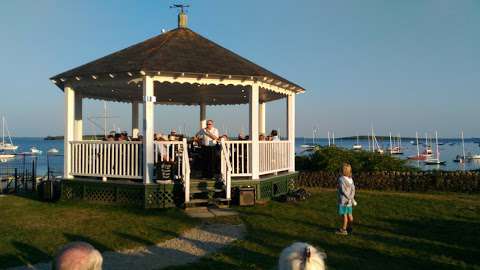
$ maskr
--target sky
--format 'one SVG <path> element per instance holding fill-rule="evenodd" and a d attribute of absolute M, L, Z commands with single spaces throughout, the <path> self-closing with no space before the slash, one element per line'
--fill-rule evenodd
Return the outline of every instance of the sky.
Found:
<path fill-rule="evenodd" d="M 441 137 L 456 137 L 463 128 L 466 137 L 480 137 L 479 113 L 480 85 L 480 0 L 428 0 L 378 1 L 372 0 L 312 1 L 253 1 L 191 0 L 188 12 L 190 28 L 203 36 L 304 87 L 306 92 L 296 96 L 296 136 L 312 136 L 312 129 L 317 129 L 317 136 L 326 137 L 328 131 L 334 131 L 337 137 L 367 133 L 373 124 L 376 134 L 399 133 L 406 136 L 437 130 Z M 67 70 L 160 34 L 162 29 L 171 30 L 177 27 L 177 11 L 169 8 L 172 1 L 152 1 L 108 0 L 101 1 L 45 0 L 8 0 L 0 2 L 0 114 L 6 115 L 12 136 L 30 136 L 63 135 L 64 93 L 47 79 Z M 189 134 L 198 128 L 199 107 L 155 106 L 155 126 L 157 131 L 166 132 L 172 129 L 186 129 Z M 217 127 L 231 135 L 248 130 L 248 106 L 207 107 L 207 117 L 215 120 Z M 267 130 L 278 129 L 285 135 L 286 111 L 285 99 L 267 104 Z M 108 103 L 108 111 L 114 118 L 110 119 L 109 126 L 125 130 L 130 130 L 130 104 Z M 84 103 L 84 133 L 101 132 L 88 120 L 103 114 L 103 102 L 88 100 Z"/>

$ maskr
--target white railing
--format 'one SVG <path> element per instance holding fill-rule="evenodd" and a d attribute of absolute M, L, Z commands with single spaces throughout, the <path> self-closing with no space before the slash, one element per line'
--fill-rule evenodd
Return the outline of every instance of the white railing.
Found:
<path fill-rule="evenodd" d="M 178 170 L 174 172 L 174 178 L 183 180 L 185 196 L 185 202 L 189 202 L 190 196 L 190 168 L 188 152 L 188 147 L 187 140 L 183 138 L 183 141 L 158 141 L 154 142 L 155 148 L 154 146 L 155 162 L 156 164 L 160 162 L 175 162 L 179 165 L 175 167 Z"/>
<path fill-rule="evenodd" d="M 143 167 L 142 142 L 136 142 L 124 141 L 120 142 L 98 141 L 74 141 L 69 143 L 71 144 L 71 170 L 70 174 L 74 176 L 81 176 L 104 177 L 119 178 L 142 179 L 143 171 Z"/>
<path fill-rule="evenodd" d="M 290 155 L 293 154 L 290 150 L 290 141 L 259 141 L 259 174 L 268 174 L 288 170 L 290 167 Z"/>
<path fill-rule="evenodd" d="M 228 155 L 230 164 L 232 168 L 231 176 L 235 177 L 240 176 L 252 176 L 251 170 L 251 166 L 250 162 L 251 156 L 251 145 L 252 145 L 251 141 L 225 141 L 224 143 L 227 150 Z"/>
<path fill-rule="evenodd" d="M 222 180 L 224 184 L 225 188 L 226 195 L 226 199 L 229 200 L 231 199 L 231 179 L 233 168 L 230 161 L 231 153 L 228 146 L 223 138 L 221 141 L 221 170 Z"/>

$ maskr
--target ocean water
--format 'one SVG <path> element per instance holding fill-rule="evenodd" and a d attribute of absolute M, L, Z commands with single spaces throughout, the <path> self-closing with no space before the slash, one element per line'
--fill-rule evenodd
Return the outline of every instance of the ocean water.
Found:
<path fill-rule="evenodd" d="M 462 143 L 460 139 L 439 139 L 439 143 L 444 143 L 444 145 L 439 145 L 440 160 L 446 161 L 446 165 L 426 165 L 421 161 L 409 161 L 409 164 L 422 170 L 446 170 L 451 171 L 462 170 L 475 170 L 480 169 L 480 160 L 473 160 L 464 164 L 457 163 L 453 162 L 457 155 L 462 155 Z M 317 144 L 323 146 L 328 146 L 328 139 L 317 139 L 314 141 L 310 138 L 296 138 L 296 151 L 297 155 L 308 154 L 300 145 L 305 144 Z M 401 159 L 406 159 L 410 156 L 417 156 L 417 146 L 410 143 L 410 141 L 404 140 L 401 145 L 404 153 L 403 155 L 397 155 L 394 157 Z M 476 154 L 480 153 L 479 139 L 465 139 L 465 151 L 468 156 L 468 153 Z M 356 139 L 339 139 L 334 142 L 338 147 L 342 147 L 348 149 L 352 149 L 353 145 L 357 143 Z M 361 144 L 364 150 L 368 150 L 369 146 L 368 140 L 359 140 L 359 144 Z M 383 142 L 379 142 L 381 148 L 385 150 L 390 146 L 388 141 Z M 424 145 L 419 145 L 421 153 L 424 149 Z M 432 145 L 432 149 L 435 154 L 436 149 L 435 145 Z"/>
<path fill-rule="evenodd" d="M 0 167 L 11 166 L 15 166 L 20 167 L 24 164 L 31 164 L 31 160 L 35 158 L 37 165 L 37 176 L 46 176 L 49 166 L 51 171 L 56 175 L 62 175 L 63 165 L 63 140 L 45 140 L 42 138 L 13 138 L 14 144 L 20 146 L 16 153 L 29 152 L 31 147 L 35 146 L 44 153 L 35 157 L 19 155 L 14 159 L 10 160 L 5 163 L 0 163 Z M 445 139 L 440 141 L 446 144 L 440 146 L 440 159 L 446 161 L 446 165 L 436 165 L 434 166 L 424 165 L 422 161 L 410 161 L 410 164 L 424 170 L 432 170 L 437 169 L 454 171 L 455 170 L 473 170 L 480 169 L 480 160 L 468 162 L 464 164 L 455 163 L 453 161 L 457 155 L 462 153 L 462 147 L 460 139 Z M 316 139 L 313 143 L 311 138 L 296 138 L 296 151 L 297 155 L 309 154 L 300 147 L 303 144 L 310 144 L 314 143 L 324 146 L 328 145 L 328 139 Z M 404 153 L 403 155 L 396 156 L 396 158 L 405 159 L 409 156 L 413 156 L 417 154 L 416 146 L 411 144 L 407 141 L 403 141 L 402 145 Z M 473 139 L 465 139 L 465 146 L 466 153 L 480 153 L 480 148 L 478 143 Z M 351 149 L 356 142 L 356 140 L 336 139 L 336 146 Z M 56 148 L 60 151 L 59 155 L 47 155 L 48 149 Z M 368 149 L 368 140 L 359 140 L 364 149 Z M 388 142 L 384 142 L 382 148 L 385 149 L 389 146 Z M 423 146 L 420 146 L 420 151 L 423 151 Z M 450 145 L 451 142 L 455 145 Z"/>

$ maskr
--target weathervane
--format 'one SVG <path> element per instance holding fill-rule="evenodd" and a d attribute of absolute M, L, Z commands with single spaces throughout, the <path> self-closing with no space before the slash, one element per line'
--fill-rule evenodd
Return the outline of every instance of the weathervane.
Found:
<path fill-rule="evenodd" d="M 187 16 L 184 11 L 185 8 L 190 7 L 190 5 L 179 4 L 175 4 L 169 7 L 171 8 L 175 8 L 180 9 L 180 13 L 178 15 L 178 27 L 181 28 L 186 28 L 187 26 Z"/>
<path fill-rule="evenodd" d="M 176 8 L 180 9 L 181 13 L 184 13 L 184 8 L 190 7 L 190 5 L 180 4 L 172 4 L 174 5 L 170 6 L 170 8 Z"/>

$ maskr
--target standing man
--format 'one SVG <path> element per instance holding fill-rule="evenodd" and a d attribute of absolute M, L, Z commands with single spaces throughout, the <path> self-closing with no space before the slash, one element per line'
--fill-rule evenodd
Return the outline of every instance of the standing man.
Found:
<path fill-rule="evenodd" d="M 201 129 L 196 133 L 195 138 L 200 139 L 200 143 L 202 147 L 202 163 L 202 178 L 208 178 L 210 179 L 214 177 L 214 175 L 218 173 L 219 157 L 217 149 L 219 137 L 218 129 L 215 128 L 212 120 L 207 120 L 207 127 Z"/>

